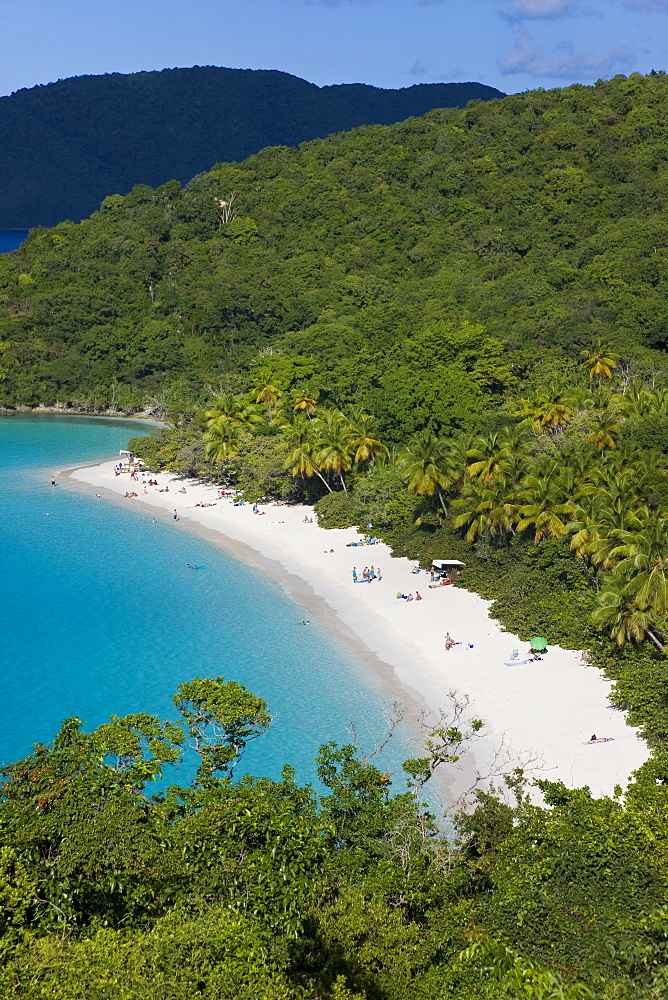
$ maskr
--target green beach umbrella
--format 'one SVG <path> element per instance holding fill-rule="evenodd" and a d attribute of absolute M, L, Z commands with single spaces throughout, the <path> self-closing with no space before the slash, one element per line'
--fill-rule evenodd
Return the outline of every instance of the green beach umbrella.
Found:
<path fill-rule="evenodd" d="M 547 649 L 548 644 L 545 638 L 536 636 L 532 638 L 530 642 L 531 648 L 540 651 Z"/>

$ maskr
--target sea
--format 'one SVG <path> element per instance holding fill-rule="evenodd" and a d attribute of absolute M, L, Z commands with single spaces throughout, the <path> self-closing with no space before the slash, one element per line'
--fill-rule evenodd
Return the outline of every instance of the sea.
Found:
<path fill-rule="evenodd" d="M 239 771 L 278 778 L 284 763 L 294 766 L 302 782 L 316 780 L 315 757 L 324 742 L 350 743 L 349 723 L 355 723 L 367 751 L 384 736 L 389 696 L 383 680 L 352 641 L 336 634 L 325 618 L 318 620 L 281 584 L 237 560 L 184 527 L 146 512 L 80 492 L 72 481 L 59 476 L 51 487 L 51 474 L 61 468 L 116 457 L 131 436 L 151 431 L 144 422 L 80 416 L 13 415 L 0 417 L 0 627 L 2 636 L 0 765 L 22 758 L 36 742 L 49 742 L 63 719 L 77 715 L 89 730 L 114 715 L 147 711 L 168 720 L 177 717 L 171 699 L 179 684 L 196 677 L 222 677 L 239 682 L 265 699 L 274 718 L 269 732 L 249 745 Z M 415 754 L 413 733 L 405 724 L 376 762 L 393 776 L 397 790 L 405 790 L 400 761 Z M 195 771 L 193 754 L 179 768 L 170 770 L 168 783 L 186 783 Z"/>
<path fill-rule="evenodd" d="M 29 229 L 0 229 L 0 253 L 9 252 L 18 248 L 28 235 Z"/>

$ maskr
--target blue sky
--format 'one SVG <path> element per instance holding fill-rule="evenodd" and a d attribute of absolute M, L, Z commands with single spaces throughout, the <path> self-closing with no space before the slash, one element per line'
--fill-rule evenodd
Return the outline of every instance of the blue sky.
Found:
<path fill-rule="evenodd" d="M 668 0 L 279 0 L 40 0 L 3 0 L 0 22 L 0 94 L 74 75 L 135 71 L 196 64 L 284 70 L 320 85 L 347 82 L 364 82 L 383 87 L 403 87 L 422 82 L 478 80 L 508 92 L 589 82 L 616 74 L 668 68 Z"/>

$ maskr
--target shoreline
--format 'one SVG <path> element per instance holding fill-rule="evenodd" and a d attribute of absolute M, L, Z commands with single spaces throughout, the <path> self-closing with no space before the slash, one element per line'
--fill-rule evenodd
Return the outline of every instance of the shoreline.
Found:
<path fill-rule="evenodd" d="M 409 699 L 408 716 L 417 716 L 415 701 L 432 714 L 441 707 L 448 713 L 454 697 L 469 702 L 464 717 L 484 720 L 484 735 L 454 768 L 442 767 L 443 777 L 438 783 L 453 801 L 463 797 L 479 777 L 489 787 L 514 767 L 523 766 L 528 777 L 562 781 L 569 787 L 589 786 L 594 795 L 612 794 L 615 784 L 625 786 L 631 773 L 649 757 L 649 751 L 620 711 L 613 710 L 607 697 L 612 685 L 596 668 L 581 665 L 579 652 L 552 647 L 544 661 L 506 666 L 510 651 L 519 648 L 522 661 L 529 645 L 506 632 L 488 614 L 489 601 L 455 586 L 429 590 L 429 577 L 423 572 L 413 576 L 409 559 L 393 557 L 385 543 L 353 549 L 346 546 L 361 535 L 356 528 L 326 530 L 302 519 L 313 516 L 311 507 L 258 504 L 260 514 L 252 514 L 252 504 L 236 506 L 229 500 L 216 499 L 217 488 L 170 473 L 158 473 L 159 489 L 131 481 L 128 474 L 114 476 L 114 460 L 66 470 L 60 474 L 114 502 L 136 505 L 137 511 L 172 519 L 176 509 L 179 523 L 227 551 L 231 556 L 274 578 L 290 595 L 374 663 L 374 673 L 382 688 Z M 382 568 L 382 581 L 353 584 L 351 573 L 372 562 Z M 410 602 L 396 599 L 396 592 L 412 593 L 418 588 L 423 600 Z M 593 732 L 614 739 L 606 744 L 584 745 Z M 442 642 L 446 630 L 461 644 L 446 653 Z M 126 500 L 123 495 L 134 490 L 140 497 Z M 202 502 L 214 504 L 204 508 L 195 505 Z"/>

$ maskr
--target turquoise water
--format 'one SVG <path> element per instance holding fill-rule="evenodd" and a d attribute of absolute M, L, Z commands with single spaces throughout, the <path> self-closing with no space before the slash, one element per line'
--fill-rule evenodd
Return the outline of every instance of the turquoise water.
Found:
<path fill-rule="evenodd" d="M 0 762 L 9 762 L 25 754 L 36 741 L 48 741 L 64 718 L 76 714 L 91 728 L 113 714 L 147 711 L 169 718 L 175 716 L 170 699 L 178 684 L 197 676 L 223 676 L 238 681 L 265 698 L 276 717 L 269 733 L 249 746 L 241 770 L 278 777 L 283 762 L 294 764 L 301 780 L 314 779 L 313 760 L 320 744 L 330 740 L 351 742 L 345 727 L 353 721 L 381 736 L 385 697 L 351 646 L 331 640 L 314 622 L 309 628 L 299 624 L 307 613 L 277 584 L 169 520 L 152 524 L 151 516 L 78 493 L 64 480 L 51 488 L 50 474 L 61 467 L 115 456 L 131 435 L 146 432 L 146 425 L 111 419 L 15 416 L 0 419 L 0 619 L 2 639 Z M 405 731 L 380 761 L 385 769 L 398 774 L 400 761 L 411 754 Z M 185 781 L 192 768 L 186 765 L 169 779 Z M 184 567 L 187 562 L 204 568 L 195 572 Z"/>
<path fill-rule="evenodd" d="M 17 248 L 23 241 L 28 236 L 28 229 L 22 229 L 6 230 L 0 229 L 0 253 L 9 252 Z"/>

